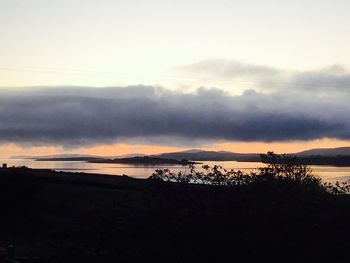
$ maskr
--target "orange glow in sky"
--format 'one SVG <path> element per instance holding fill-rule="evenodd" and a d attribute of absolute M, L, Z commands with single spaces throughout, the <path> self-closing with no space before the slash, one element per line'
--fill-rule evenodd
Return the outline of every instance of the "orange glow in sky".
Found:
<path fill-rule="evenodd" d="M 97 155 L 104 156 L 117 156 L 132 153 L 155 154 L 159 153 L 181 151 L 190 149 L 191 148 L 163 146 L 134 144 L 120 144 L 106 145 L 73 149 L 65 149 L 61 147 L 48 146 L 30 147 L 26 148 L 11 144 L 0 146 L 0 158 L 7 158 L 12 156 L 25 155 L 39 156 L 48 155 L 60 154 L 64 153 Z M 217 151 L 222 150 L 243 153 L 263 153 L 269 151 L 273 151 L 277 153 L 290 153 L 297 152 L 314 148 L 329 148 L 350 146 L 350 142 L 332 139 L 323 139 L 319 140 L 282 143 L 245 142 L 226 142 L 204 147 L 194 147 L 199 149 Z"/>

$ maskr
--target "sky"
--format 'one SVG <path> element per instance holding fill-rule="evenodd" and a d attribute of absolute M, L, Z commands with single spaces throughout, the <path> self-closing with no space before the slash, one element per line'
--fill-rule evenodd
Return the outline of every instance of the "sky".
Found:
<path fill-rule="evenodd" d="M 348 14 L 350 2 L 337 0 L 331 1 L 320 0 L 292 1 L 275 0 L 215 1 L 201 0 L 173 1 L 51 0 L 0 0 L 0 157 L 22 154 L 49 154 L 66 152 L 113 155 L 135 152 L 152 153 L 197 148 L 243 152 L 257 152 L 271 150 L 282 152 L 292 152 L 317 147 L 350 146 L 350 120 L 347 116 L 350 82 L 350 36 L 348 32 L 350 21 Z"/>

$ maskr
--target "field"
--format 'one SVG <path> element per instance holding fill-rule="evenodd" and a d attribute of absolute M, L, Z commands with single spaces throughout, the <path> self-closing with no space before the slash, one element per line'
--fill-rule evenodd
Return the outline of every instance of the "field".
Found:
<path fill-rule="evenodd" d="M 287 188 L 252 186 L 232 188 L 213 186 L 187 185 L 155 182 L 124 177 L 56 172 L 48 170 L 17 169 L 0 169 L 0 197 L 1 202 L 0 237 L 0 246 L 6 247 L 10 244 L 15 245 L 15 253 L 18 261 L 29 262 L 141 262 L 157 261 L 168 262 L 267 262 L 348 262 L 348 250 L 350 246 L 350 197 L 291 190 Z"/>

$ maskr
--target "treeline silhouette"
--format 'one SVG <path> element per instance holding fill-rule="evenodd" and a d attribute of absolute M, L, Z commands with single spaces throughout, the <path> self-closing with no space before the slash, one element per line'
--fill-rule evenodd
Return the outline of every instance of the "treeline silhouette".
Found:
<path fill-rule="evenodd" d="M 301 188 L 306 190 L 332 193 L 336 195 L 350 193 L 350 180 L 340 182 L 338 181 L 333 184 L 328 182 L 323 182 L 321 178 L 313 173 L 309 165 L 300 163 L 297 157 L 285 154 L 276 154 L 271 151 L 266 154 L 261 154 L 261 161 L 267 165 L 260 167 L 250 172 L 246 172 L 239 170 L 228 170 L 219 165 L 215 165 L 212 167 L 204 164 L 199 172 L 194 165 L 189 165 L 189 170 L 176 173 L 167 168 L 163 169 L 156 169 L 154 173 L 148 178 L 151 180 L 169 182 L 173 182 L 185 184 L 198 184 L 218 186 L 225 186 L 229 187 L 246 186 L 252 184 L 285 186 L 289 186 L 293 188 Z"/>

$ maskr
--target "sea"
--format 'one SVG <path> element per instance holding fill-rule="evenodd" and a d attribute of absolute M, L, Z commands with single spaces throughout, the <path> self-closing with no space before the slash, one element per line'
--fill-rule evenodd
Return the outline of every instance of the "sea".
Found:
<path fill-rule="evenodd" d="M 51 169 L 59 171 L 93 173 L 113 175 L 117 176 L 120 175 L 125 175 L 137 178 L 147 178 L 153 174 L 156 169 L 160 169 L 167 168 L 174 172 L 185 171 L 190 169 L 186 166 L 176 165 L 141 165 L 100 163 L 91 163 L 80 161 L 38 161 L 31 159 L 0 159 L 0 165 L 5 162 L 8 167 L 15 166 L 25 166 L 30 168 L 47 169 Z M 324 181 L 333 183 L 337 181 L 345 181 L 350 179 L 350 167 L 318 166 L 311 166 L 313 173 L 321 177 Z M 253 171 L 259 167 L 265 166 L 263 163 L 255 162 L 218 161 L 204 161 L 199 164 L 195 167 L 200 170 L 202 165 L 210 165 L 208 166 L 221 165 L 223 168 L 228 169 L 241 170 L 246 172 Z"/>

